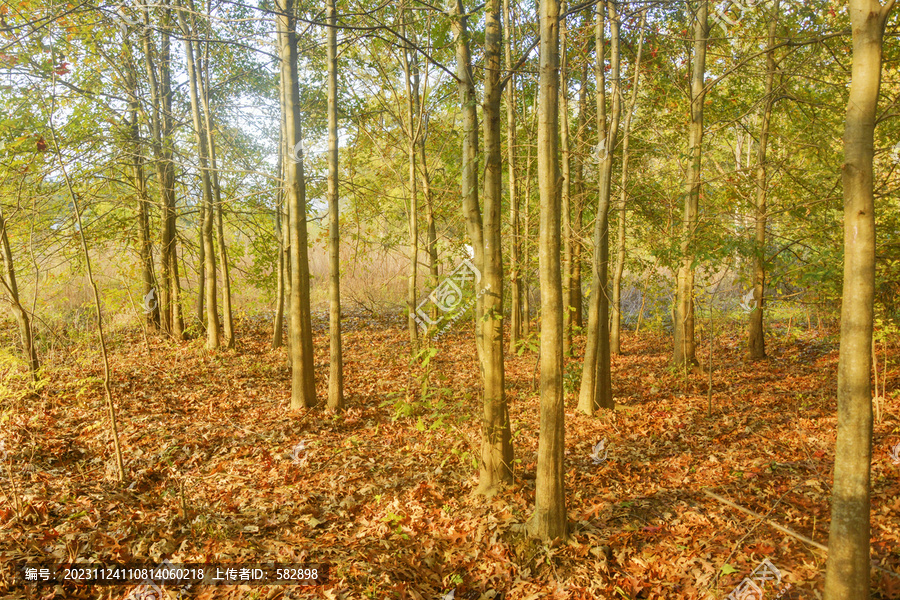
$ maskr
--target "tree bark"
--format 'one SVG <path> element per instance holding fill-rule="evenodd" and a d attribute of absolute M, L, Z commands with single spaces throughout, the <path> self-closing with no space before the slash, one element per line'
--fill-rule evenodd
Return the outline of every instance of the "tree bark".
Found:
<path fill-rule="evenodd" d="M 162 218 L 160 258 L 159 307 L 163 331 L 177 339 L 183 339 L 183 322 L 180 304 L 180 286 L 177 261 L 176 210 L 173 136 L 169 30 L 171 13 L 166 1 L 161 4 L 162 16 L 158 27 L 160 38 L 159 64 L 157 68 L 150 36 L 151 29 L 148 4 L 142 6 L 144 25 L 143 43 L 151 104 L 150 120 L 152 145 L 159 189 Z"/>
<path fill-rule="evenodd" d="M 622 161 L 622 169 L 618 210 L 617 236 L 616 249 L 617 258 L 613 276 L 612 295 L 612 308 L 610 338 L 610 352 L 614 355 L 621 355 L 621 283 L 626 255 L 625 249 L 627 193 L 626 188 L 628 171 L 630 130 L 640 82 L 640 72 L 646 15 L 646 11 L 641 12 L 641 21 L 639 27 L 640 33 L 634 68 L 633 84 L 623 126 Z"/>
<path fill-rule="evenodd" d="M 63 175 L 71 201 L 84 260 L 86 272 L 92 291 L 95 313 L 95 320 L 103 367 L 103 384 L 107 409 L 110 421 L 110 435 L 113 439 L 114 455 L 117 479 L 119 483 L 124 482 L 127 476 L 118 432 L 117 415 L 111 389 L 111 373 L 103 325 L 100 294 L 94 276 L 83 223 L 78 198 L 72 186 L 71 180 L 63 162 L 56 132 L 53 125 L 52 113 L 49 124 L 59 168 Z M 4 242 L 6 240 L 5 225 L 2 229 Z M 9 246 L 7 241 L 3 246 Z"/>
<path fill-rule="evenodd" d="M 525 183 L 524 198 L 525 203 L 524 212 L 522 242 L 522 253 L 521 260 L 523 267 L 520 278 L 522 287 L 522 303 L 523 321 L 522 325 L 523 335 L 528 336 L 531 331 L 531 288 L 529 282 L 530 248 L 531 218 L 532 176 L 532 144 L 526 144 L 525 172 L 524 183 Z M 538 113 L 537 108 L 537 98 L 533 104 L 533 111 L 532 127 L 529 129 L 526 121 L 526 139 L 532 139 L 536 137 Z"/>
<path fill-rule="evenodd" d="M 506 89 L 507 142 L 508 172 L 508 186 L 510 213 L 510 288 L 511 302 L 510 325 L 510 351 L 515 353 L 521 335 L 522 327 L 522 284 L 519 272 L 520 266 L 521 232 L 519 211 L 520 199 L 517 193 L 516 162 L 516 111 L 515 76 L 511 73 Z M 503 0 L 503 13 L 505 40 L 505 64 L 507 69 L 513 68 L 512 51 L 514 29 L 510 7 L 510 0 Z"/>
<path fill-rule="evenodd" d="M 779 15 L 780 0 L 775 0 L 772 20 L 769 25 L 767 45 L 767 68 L 765 82 L 765 95 L 757 156 L 756 182 L 755 247 L 753 282 L 755 305 L 749 316 L 749 348 L 750 358 L 757 360 L 765 358 L 764 310 L 765 306 L 766 243 L 767 199 L 768 184 L 766 156 L 772 110 L 775 101 L 773 91 L 776 66 L 774 45 Z"/>
<path fill-rule="evenodd" d="M 873 187 L 874 132 L 881 77 L 884 27 L 893 5 L 891 0 L 883 6 L 876 0 L 849 0 L 849 10 L 852 27 L 853 49 L 849 100 L 845 118 L 843 179 L 844 197 L 844 262 L 840 352 L 838 368 L 838 421 L 828 558 L 825 582 L 825 600 L 853 600 L 870 597 L 870 473 L 872 453 L 872 402 L 871 376 L 875 278 L 875 209 Z"/>
<path fill-rule="evenodd" d="M 0 246 L 2 250 L 4 270 L 3 277 L 0 277 L 0 281 L 9 297 L 12 310 L 16 319 L 21 340 L 23 357 L 29 367 L 32 381 L 37 381 L 37 372 L 40 366 L 35 346 L 32 328 L 28 312 L 21 303 L 17 283 L 12 251 L 9 243 L 6 223 L 0 206 Z"/>
<path fill-rule="evenodd" d="M 283 196 L 280 186 L 275 213 L 275 234 L 278 246 L 276 297 L 276 305 L 273 329 L 272 349 L 281 348 L 284 343 L 284 319 L 285 297 L 284 256 L 284 241 L 282 233 L 282 224 Z M 279 152 L 278 167 L 279 176 L 282 172 L 281 157 Z"/>
<path fill-rule="evenodd" d="M 540 37 L 538 127 L 537 137 L 540 202 L 540 245 L 539 254 L 542 303 L 541 312 L 541 341 L 540 424 L 534 512 L 528 524 L 529 534 L 544 540 L 568 537 L 564 480 L 565 418 L 562 379 L 563 308 L 560 268 L 560 217 L 558 125 L 559 109 L 559 0 L 540 0 Z"/>
<path fill-rule="evenodd" d="M 501 0 L 488 0 L 485 10 L 485 21 L 484 140 L 485 156 L 483 233 L 484 237 L 483 302 L 484 315 L 479 324 L 483 332 L 483 425 L 479 493 L 493 495 L 503 483 L 513 483 L 512 467 L 513 453 L 509 415 L 504 386 L 503 301 L 503 278 L 501 226 L 502 184 L 501 109 L 502 91 L 500 83 L 502 66 L 501 53 Z"/>
<path fill-rule="evenodd" d="M 414 356 L 418 343 L 418 328 L 416 317 L 418 254 L 418 239 L 417 198 L 418 194 L 417 183 L 418 126 L 417 121 L 416 102 L 413 96 L 418 96 L 419 79 L 418 68 L 414 60 L 415 49 L 410 45 L 401 49 L 407 97 L 408 145 L 408 172 L 409 194 L 408 217 L 410 260 L 410 269 L 407 288 L 408 329 L 410 341 L 410 354 Z M 400 26 L 402 34 L 406 37 L 406 29 L 405 24 Z M 401 18 L 405 20 L 405 9 Z M 413 60 L 409 57 L 413 54 Z"/>
<path fill-rule="evenodd" d="M 205 314 L 205 298 L 206 290 L 205 286 L 206 272 L 205 266 L 206 262 L 205 254 L 204 231 L 206 219 L 206 208 L 205 203 L 201 202 L 199 208 L 199 217 L 198 238 L 200 242 L 198 245 L 198 285 L 196 305 L 196 317 L 197 323 L 201 331 L 206 332 Z"/>
<path fill-rule="evenodd" d="M 300 102 L 298 68 L 298 52 L 294 0 L 276 0 L 276 20 L 281 68 L 282 109 L 285 123 L 285 144 L 281 151 L 286 152 L 285 169 L 285 196 L 288 210 L 290 249 L 290 317 L 290 354 L 292 374 L 291 409 L 311 408 L 316 405 L 316 395 L 309 292 L 309 273 L 307 239 L 305 178 L 299 143 L 303 139 L 300 124 Z"/>
<path fill-rule="evenodd" d="M 421 180 L 426 216 L 426 227 L 427 231 L 426 248 L 429 264 L 429 289 L 435 289 L 439 284 L 439 271 L 436 226 L 434 204 L 434 199 L 425 151 L 425 138 L 427 134 L 427 125 L 424 134 L 420 136 L 418 145 L 419 161 L 421 168 Z M 431 316 L 435 321 L 438 317 L 438 307 L 432 304 L 431 311 Z"/>
<path fill-rule="evenodd" d="M 694 237 L 697 229 L 701 179 L 702 140 L 704 132 L 703 112 L 706 90 L 704 83 L 708 28 L 707 24 L 708 0 L 700 0 L 694 24 L 693 65 L 691 87 L 691 109 L 689 129 L 689 148 L 690 162 L 686 179 L 681 248 L 682 263 L 678 269 L 674 321 L 674 365 L 681 366 L 696 364 L 696 345 L 694 333 L 694 305 L 693 301 L 694 279 Z"/>
<path fill-rule="evenodd" d="M 177 15 L 184 38 L 184 46 L 188 75 L 193 122 L 197 140 L 204 209 L 202 235 L 202 243 L 204 247 L 205 299 L 206 311 L 207 349 L 217 349 L 220 344 L 220 337 L 217 304 L 217 279 L 215 260 L 215 251 L 213 239 L 213 224 L 215 216 L 209 168 L 209 151 L 207 134 L 199 98 L 199 70 L 197 66 L 192 41 L 193 34 L 182 11 L 178 10 Z"/>
<path fill-rule="evenodd" d="M 209 104 L 209 90 L 208 59 L 204 61 L 205 70 L 198 70 L 198 75 L 206 71 L 205 77 L 200 77 L 200 89 L 203 102 L 208 146 L 212 188 L 215 207 L 216 225 L 216 237 L 219 248 L 219 265 L 223 278 L 222 282 L 223 330 L 225 347 L 231 350 L 234 346 L 235 339 L 233 313 L 231 299 L 230 271 L 228 261 L 228 255 L 224 232 L 224 204 L 221 198 L 221 189 L 218 178 L 215 139 L 213 133 L 214 126 Z M 196 55 L 200 56 L 199 41 Z"/>
<path fill-rule="evenodd" d="M 568 32 L 565 14 L 567 5 L 566 0 L 561 0 L 559 33 L 560 43 L 560 94 L 559 107 L 560 119 L 559 123 L 560 135 L 561 170 L 561 231 L 563 239 L 562 283 L 563 305 L 563 354 L 569 356 L 572 337 L 572 308 L 571 297 L 572 251 L 571 202 L 571 164 L 568 95 Z"/>
<path fill-rule="evenodd" d="M 343 370 L 341 324 L 340 285 L 339 184 L 339 153 L 337 100 L 337 31 L 336 4 L 335 0 L 327 0 L 326 17 L 328 23 L 327 35 L 328 91 L 328 179 L 327 184 L 329 224 L 329 260 L 330 266 L 329 289 L 329 338 L 330 358 L 329 381 L 327 405 L 329 409 L 336 412 L 344 408 L 343 387 Z"/>
<path fill-rule="evenodd" d="M 463 129 L 461 179 L 463 212 L 467 233 L 473 249 L 475 267 L 484 274 L 484 246 L 482 222 L 478 193 L 478 125 L 476 92 L 472 75 L 471 56 L 467 26 L 468 16 L 461 0 L 452 0 L 451 25 L 455 40 L 457 65 L 457 76 Z M 477 296 L 475 306 L 475 323 L 476 347 L 479 359 L 479 365 L 483 370 L 483 341 L 481 323 L 484 303 L 482 297 Z"/>
<path fill-rule="evenodd" d="M 575 192 L 574 199 L 574 206 L 571 211 L 570 223 L 571 237 L 571 274 L 568 287 L 569 301 L 571 308 L 571 326 L 583 328 L 582 262 L 582 244 L 580 240 L 583 227 L 583 216 L 586 199 L 583 164 L 586 156 L 590 155 L 586 138 L 587 112 L 587 98 L 588 60 L 584 61 L 581 84 L 579 92 L 578 111 L 579 111 L 577 132 L 579 148 L 579 156 L 575 162 L 575 171 L 573 177 Z M 589 56 L 589 37 L 585 45 L 585 56 Z"/>
<path fill-rule="evenodd" d="M 129 130 L 132 154 L 131 158 L 132 176 L 137 196 L 138 220 L 138 240 L 144 302 L 146 325 L 150 330 L 158 330 L 160 322 L 159 304 L 155 289 L 152 256 L 152 241 L 150 233 L 150 204 L 144 171 L 142 149 L 138 116 L 140 105 L 136 81 L 136 74 L 129 68 L 126 73 L 129 90 L 129 111 L 130 115 Z M 153 305 L 148 304 L 152 301 Z"/>
<path fill-rule="evenodd" d="M 612 97 L 610 124 L 607 132 L 604 58 L 604 16 L 600 5 L 595 26 L 597 53 L 595 72 L 598 87 L 597 94 L 597 119 L 600 141 L 598 146 L 599 170 L 599 194 L 593 234 L 594 252 L 592 264 L 592 285 L 589 306 L 588 329 L 579 395 L 578 410 L 591 416 L 598 408 L 614 409 L 611 385 L 611 359 L 609 341 L 609 300 L 607 294 L 609 239 L 609 211 L 611 191 L 612 158 L 616 143 L 621 110 L 619 77 L 620 73 L 619 22 L 614 2 L 606 2 L 610 17 Z"/>

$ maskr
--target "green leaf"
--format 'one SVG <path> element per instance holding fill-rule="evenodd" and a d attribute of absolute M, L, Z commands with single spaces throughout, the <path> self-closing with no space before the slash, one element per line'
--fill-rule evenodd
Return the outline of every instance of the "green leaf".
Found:
<path fill-rule="evenodd" d="M 720 571 L 724 574 L 726 575 L 737 572 L 737 569 L 736 569 L 729 564 L 727 563 L 721 567 Z"/>

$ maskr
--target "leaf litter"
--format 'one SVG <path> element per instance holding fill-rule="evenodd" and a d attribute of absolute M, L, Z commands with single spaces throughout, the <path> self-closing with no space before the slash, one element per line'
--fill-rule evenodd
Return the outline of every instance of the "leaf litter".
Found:
<path fill-rule="evenodd" d="M 140 334 L 122 334 L 112 347 L 113 389 L 129 479 L 123 487 L 116 483 L 97 365 L 86 361 L 51 371 L 40 397 L 4 407 L 0 556 L 6 564 L 52 560 L 90 562 L 328 563 L 328 583 L 314 587 L 193 587 L 186 598 L 368 598 L 453 599 L 724 598 L 761 559 L 768 558 L 793 586 L 785 598 L 821 595 L 826 555 L 812 546 L 708 497 L 706 489 L 821 544 L 827 544 L 836 405 L 834 386 L 838 349 L 813 340 L 774 345 L 769 362 L 744 362 L 739 338 L 718 342 L 713 375 L 713 415 L 707 416 L 707 375 L 668 368 L 669 339 L 650 333 L 625 336 L 624 355 L 613 358 L 614 412 L 590 418 L 575 412 L 577 389 L 566 390 L 566 505 L 572 531 L 569 543 L 539 544 L 521 532 L 533 506 L 539 422 L 534 353 L 507 354 L 506 378 L 515 445 L 515 484 L 490 499 L 475 495 L 480 430 L 478 369 L 472 335 L 460 330 L 442 337 L 426 367 L 409 364 L 405 330 L 396 323 L 350 318 L 344 340 L 346 413 L 332 415 L 318 409 L 289 412 L 289 373 L 284 350 L 270 351 L 267 330 L 243 328 L 237 352 L 207 352 L 197 341 L 173 343 L 151 338 L 150 356 Z M 882 449 L 897 441 L 897 399 L 887 398 L 885 421 L 875 426 L 872 475 L 872 549 L 874 598 L 897 598 L 897 581 L 883 570 L 900 572 L 900 469 Z M 0 590 L 7 598 L 125 598 L 135 587 L 11 587 L 9 565 L 0 572 Z M 326 333 L 319 323 L 316 342 L 317 386 L 323 396 L 328 362 Z M 897 367 L 888 372 L 888 389 L 897 389 Z"/>

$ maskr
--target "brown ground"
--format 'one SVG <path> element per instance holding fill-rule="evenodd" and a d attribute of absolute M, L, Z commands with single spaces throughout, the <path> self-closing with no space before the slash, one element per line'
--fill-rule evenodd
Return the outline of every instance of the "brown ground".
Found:
<path fill-rule="evenodd" d="M 10 582 L 10 565 L 42 560 L 171 563 L 325 562 L 331 565 L 327 583 L 314 587 L 194 587 L 190 598 L 440 598 L 454 588 L 456 599 L 723 598 L 766 557 L 792 587 L 782 598 L 821 597 L 825 553 L 703 493 L 706 489 L 822 545 L 828 542 L 829 498 L 835 434 L 837 346 L 824 333 L 780 330 L 770 340 L 770 360 L 753 364 L 742 359 L 743 336 L 724 334 L 716 341 L 711 417 L 707 413 L 707 373 L 678 373 L 668 368 L 669 337 L 626 333 L 623 356 L 614 359 L 613 378 L 618 410 L 592 419 L 574 412 L 575 396 L 567 397 L 567 499 L 573 542 L 547 546 L 528 541 L 517 531 L 532 508 L 538 425 L 534 352 L 508 357 L 506 377 L 517 461 L 515 486 L 490 500 L 475 496 L 479 381 L 472 335 L 460 330 L 442 339 L 427 370 L 408 368 L 406 333 L 401 325 L 348 318 L 345 326 L 346 414 L 333 416 L 318 410 L 288 413 L 289 380 L 284 350 L 270 351 L 268 327 L 243 323 L 238 353 L 203 351 L 200 341 L 172 343 L 150 338 L 151 356 L 140 333 L 119 335 L 112 345 L 113 394 L 117 401 L 120 435 L 129 478 L 124 486 L 116 484 L 96 350 L 80 348 L 49 373 L 49 383 L 37 397 L 2 403 L 0 421 L 6 450 L 0 502 L 0 592 L 3 598 L 123 598 L 136 587 L 23 587 Z M 900 467 L 891 463 L 890 450 L 900 437 L 900 351 L 891 348 L 884 420 L 875 426 L 872 468 L 872 558 L 883 569 L 900 573 Z M 873 598 L 900 598 L 900 579 L 873 569 Z M 319 325 L 316 343 L 320 398 L 324 398 L 328 354 L 324 325 Z M 597 467 L 589 458 L 593 444 L 607 439 L 608 459 Z M 294 464 L 290 453 L 300 440 L 307 440 L 302 464 Z M 567 386 L 580 377 L 579 362 L 567 366 Z M 765 600 L 778 596 L 770 584 Z"/>

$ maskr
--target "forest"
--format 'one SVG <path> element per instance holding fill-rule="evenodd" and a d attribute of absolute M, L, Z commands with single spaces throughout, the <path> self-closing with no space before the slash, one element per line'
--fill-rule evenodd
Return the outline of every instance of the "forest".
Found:
<path fill-rule="evenodd" d="M 893 0 L 391 0 L 16 0 L 0 0 L 0 598 L 13 599 L 639 600 L 900 599 L 900 22 Z"/>

